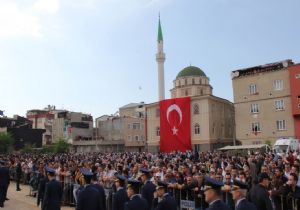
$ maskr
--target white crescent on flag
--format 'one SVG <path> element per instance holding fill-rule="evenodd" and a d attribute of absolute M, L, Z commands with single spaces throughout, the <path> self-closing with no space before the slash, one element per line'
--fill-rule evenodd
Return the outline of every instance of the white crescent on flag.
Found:
<path fill-rule="evenodd" d="M 169 119 L 169 115 L 171 112 L 171 111 L 175 110 L 178 114 L 180 118 L 180 123 L 178 124 L 181 124 L 182 120 L 182 112 L 179 106 L 175 104 L 173 104 L 169 106 L 166 113 L 167 117 L 167 119 L 170 125 Z"/>

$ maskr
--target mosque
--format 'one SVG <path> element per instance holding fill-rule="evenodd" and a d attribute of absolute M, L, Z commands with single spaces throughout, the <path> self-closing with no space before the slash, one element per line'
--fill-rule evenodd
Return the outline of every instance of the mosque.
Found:
<path fill-rule="evenodd" d="M 233 103 L 225 99 L 213 95 L 213 87 L 210 85 L 209 80 L 204 71 L 195 66 L 187 66 L 178 73 L 173 82 L 173 88 L 170 90 L 172 98 L 190 97 L 190 113 L 191 125 L 190 129 L 191 135 L 191 142 L 193 150 L 200 151 L 206 151 L 233 144 L 235 133 L 234 118 L 235 120 Z M 146 105 L 146 111 L 147 115 L 146 124 L 146 137 L 147 147 L 149 152 L 158 152 L 160 143 L 160 115 L 159 102 L 160 100 L 165 100 L 164 73 L 165 54 L 163 48 L 163 34 L 160 19 L 159 19 L 157 43 L 157 51 L 156 58 L 158 69 L 158 89 L 159 101 L 157 102 L 151 103 Z"/>

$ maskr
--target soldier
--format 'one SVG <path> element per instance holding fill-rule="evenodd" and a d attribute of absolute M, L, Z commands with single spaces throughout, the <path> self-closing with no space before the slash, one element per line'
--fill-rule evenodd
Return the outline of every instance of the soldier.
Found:
<path fill-rule="evenodd" d="M 105 210 L 106 208 L 106 197 L 105 192 L 103 186 L 98 183 L 98 181 L 97 174 L 95 173 L 93 173 L 91 186 L 98 190 L 100 194 L 100 197 L 99 198 L 102 205 L 101 209 Z"/>
<path fill-rule="evenodd" d="M 41 202 L 41 210 L 43 207 L 43 200 L 45 192 L 46 186 L 46 185 L 49 181 L 48 176 L 47 178 L 47 174 L 45 177 L 45 170 L 40 169 L 42 170 L 40 170 L 41 173 L 39 175 L 38 192 L 37 197 L 37 206 L 39 206 Z"/>
<path fill-rule="evenodd" d="M 235 201 L 235 210 L 257 210 L 256 206 L 252 203 L 246 200 L 246 196 L 248 187 L 247 183 L 238 180 L 234 180 L 233 183 L 232 189 L 231 191 L 233 200 Z"/>
<path fill-rule="evenodd" d="M 4 207 L 4 201 L 5 203 L 7 189 L 9 182 L 9 170 L 5 167 L 5 163 L 4 161 L 0 161 L 0 207 Z"/>
<path fill-rule="evenodd" d="M 158 186 L 156 187 L 156 191 L 157 199 L 156 197 L 153 201 L 153 204 L 154 210 L 177 210 L 177 204 L 174 198 L 167 193 L 167 189 L 168 185 L 166 182 L 158 181 Z"/>
<path fill-rule="evenodd" d="M 42 204 L 42 209 L 45 210 L 60 210 L 61 206 L 62 194 L 62 190 L 61 183 L 57 182 L 55 178 L 55 169 L 54 169 L 47 167 L 45 168 L 48 178 L 49 182 L 46 185 L 45 193 L 44 196 Z"/>
<path fill-rule="evenodd" d="M 143 186 L 141 190 L 142 197 L 147 200 L 148 206 L 148 210 L 151 210 L 152 208 L 152 202 L 154 197 L 154 193 L 156 190 L 156 186 L 149 180 L 150 178 L 150 171 L 146 169 L 140 169 L 141 173 L 142 173 L 141 177 L 142 183 L 143 181 Z"/>
<path fill-rule="evenodd" d="M 20 181 L 22 177 L 22 169 L 21 164 L 19 159 L 17 157 L 16 162 L 16 191 L 21 191 L 20 185 Z"/>
<path fill-rule="evenodd" d="M 138 194 L 140 185 L 141 184 L 139 181 L 135 180 L 128 180 L 127 190 L 127 194 L 130 199 L 126 204 L 125 202 L 125 206 L 124 210 L 148 210 L 148 206 L 147 201 Z"/>
<path fill-rule="evenodd" d="M 205 178 L 205 190 L 204 188 L 205 200 L 208 204 L 209 202 L 209 207 L 205 210 L 230 210 L 228 206 L 221 200 L 221 196 L 222 192 L 221 193 L 221 188 L 223 185 L 223 183 L 215 180 L 207 176 Z"/>
<path fill-rule="evenodd" d="M 124 188 L 125 183 L 126 179 L 127 178 L 121 175 L 116 175 L 115 184 L 116 188 L 116 192 L 113 196 L 112 201 L 112 210 L 124 210 L 125 203 L 130 199 L 128 197 L 126 191 Z"/>
<path fill-rule="evenodd" d="M 259 184 L 258 184 L 250 190 L 249 195 L 249 201 L 254 203 L 257 208 L 257 210 L 273 210 L 272 204 L 270 199 L 268 189 L 270 181 L 270 179 L 267 173 L 260 173 L 258 179 Z"/>
<path fill-rule="evenodd" d="M 85 182 L 86 183 L 84 187 L 80 192 L 78 196 L 78 198 L 76 210 L 104 210 L 102 198 L 101 200 L 101 194 L 96 188 L 91 185 L 91 180 L 94 175 L 89 169 L 82 169 L 81 172 L 83 174 Z"/>

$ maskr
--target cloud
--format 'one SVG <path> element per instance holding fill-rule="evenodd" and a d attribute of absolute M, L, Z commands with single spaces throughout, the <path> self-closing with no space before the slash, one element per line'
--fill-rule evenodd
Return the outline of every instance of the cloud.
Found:
<path fill-rule="evenodd" d="M 39 12 L 49 14 L 55 14 L 59 11 L 60 7 L 60 0 L 39 0 L 35 2 L 33 6 L 33 9 Z"/>
<path fill-rule="evenodd" d="M 20 8 L 17 3 L 10 2 L 6 1 L 5 3 L 1 3 L 0 8 L 0 37 L 3 38 L 11 38 L 23 36 L 37 37 L 41 37 L 42 36 L 41 29 L 42 31 L 42 26 L 39 17 L 38 17 L 27 12 Z"/>

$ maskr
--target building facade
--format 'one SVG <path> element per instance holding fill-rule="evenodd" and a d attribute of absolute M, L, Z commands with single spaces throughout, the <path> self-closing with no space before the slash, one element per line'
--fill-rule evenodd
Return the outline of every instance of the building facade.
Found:
<path fill-rule="evenodd" d="M 203 151 L 212 150 L 226 145 L 233 144 L 234 136 L 234 106 L 230 101 L 217 97 L 212 94 L 212 88 L 209 83 L 209 79 L 201 69 L 193 66 L 189 66 L 180 71 L 173 83 L 173 87 L 171 90 L 171 98 L 190 97 L 191 99 L 191 117 L 190 115 L 191 123 L 191 142 L 194 150 Z M 150 152 L 158 152 L 160 143 L 160 117 L 159 102 L 146 105 L 147 119 L 146 123 L 147 147 Z"/>
<path fill-rule="evenodd" d="M 299 102 L 297 98 L 300 92 L 299 85 L 299 79 L 296 79 L 296 74 L 299 73 L 299 65 L 295 66 L 291 60 L 286 60 L 284 61 L 237 70 L 232 72 L 232 79 L 234 100 L 236 128 L 236 138 L 243 144 L 260 144 L 269 143 L 273 144 L 276 139 L 283 137 L 296 137 L 296 129 L 299 118 L 299 110 L 297 107 Z M 291 72 L 293 72 L 294 76 L 291 76 Z M 292 98 L 292 92 L 294 96 Z"/>

